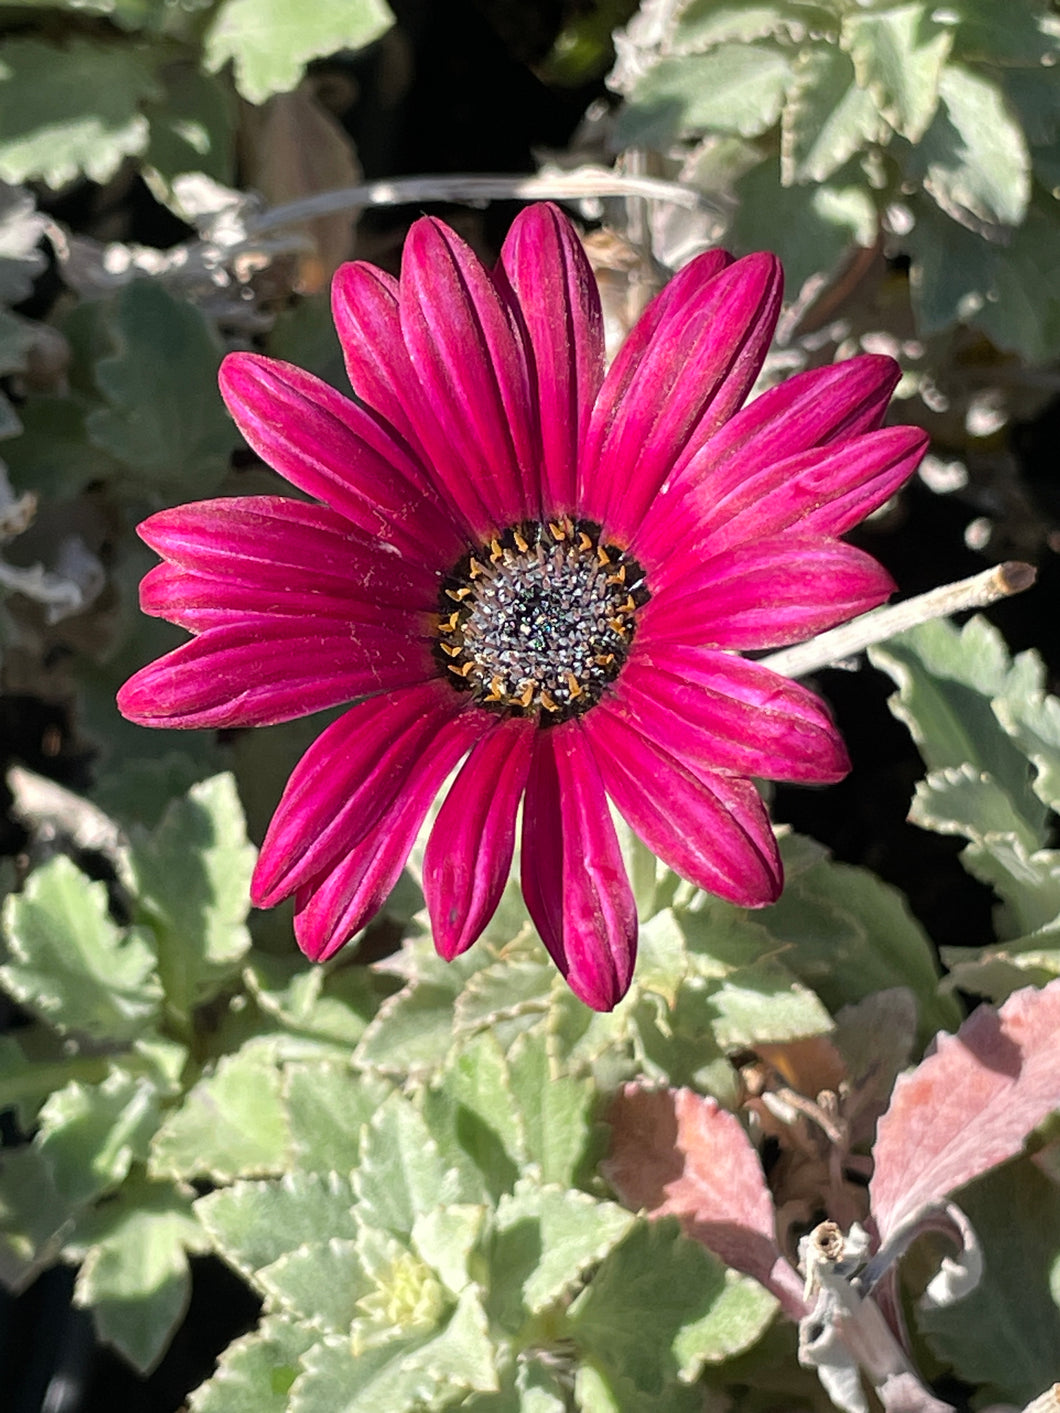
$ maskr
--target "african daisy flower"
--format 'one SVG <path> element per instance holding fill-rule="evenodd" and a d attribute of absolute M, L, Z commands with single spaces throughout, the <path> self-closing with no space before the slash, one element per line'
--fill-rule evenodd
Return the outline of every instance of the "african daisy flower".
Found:
<path fill-rule="evenodd" d="M 779 896 L 783 876 L 770 822 L 750 777 L 834 783 L 849 761 L 825 707 L 812 693 L 738 654 L 801 640 L 882 602 L 894 586 L 878 563 L 838 538 L 888 497 L 916 466 L 926 442 L 919 429 L 879 427 L 898 372 L 891 359 L 871 355 L 800 374 L 743 406 L 763 362 L 781 303 L 781 270 L 772 255 L 701 254 L 651 304 L 605 374 L 598 290 L 575 232 L 556 208 L 541 204 L 518 216 L 493 273 L 439 220 L 418 220 L 407 239 L 400 283 L 365 262 L 346 265 L 334 279 L 333 310 L 356 402 L 297 368 L 256 354 L 230 354 L 220 371 L 223 396 L 250 447 L 310 500 L 271 496 L 219 499 L 156 513 L 139 531 L 165 561 L 143 579 L 142 607 L 191 631 L 191 640 L 130 679 L 118 697 L 124 715 L 147 726 L 216 728 L 266 725 L 349 703 L 298 763 L 266 834 L 251 890 L 258 907 L 295 895 L 295 935 L 310 958 L 328 959 L 386 900 L 440 787 L 456 771 L 426 844 L 422 881 L 439 953 L 450 959 L 472 945 L 494 912 L 511 866 L 521 803 L 521 889 L 538 932 L 570 987 L 592 1008 L 611 1009 L 629 987 L 636 949 L 637 915 L 607 799 L 654 852 L 686 879 L 740 906 L 762 906 Z"/>

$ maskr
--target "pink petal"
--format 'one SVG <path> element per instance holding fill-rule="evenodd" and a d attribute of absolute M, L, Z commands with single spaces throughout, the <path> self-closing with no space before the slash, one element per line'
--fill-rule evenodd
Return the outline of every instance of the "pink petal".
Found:
<path fill-rule="evenodd" d="M 764 360 L 780 308 L 781 272 L 775 256 L 748 256 L 711 278 L 697 294 L 663 316 L 618 399 L 613 392 L 614 370 L 608 375 L 593 413 L 585 444 L 581 496 L 585 513 L 605 524 L 609 536 L 628 544 L 663 481 L 737 410 L 750 390 Z"/>
<path fill-rule="evenodd" d="M 686 1089 L 649 1091 L 629 1083 L 620 1090 L 606 1114 L 611 1131 L 611 1151 L 602 1164 L 604 1175 L 628 1208 L 645 1210 L 652 1220 L 674 1214 L 688 1235 L 708 1248 L 727 1265 L 754 1277 L 775 1294 L 791 1319 L 799 1320 L 808 1313 L 799 1276 L 782 1254 L 776 1239 L 774 1205 L 757 1155 L 738 1119 L 718 1106 L 717 1102 Z"/>
<path fill-rule="evenodd" d="M 419 438 L 407 406 L 417 382 L 401 333 L 398 283 L 392 276 L 365 261 L 346 263 L 335 274 L 331 290 L 332 312 L 351 385 L 357 396 L 380 414 L 410 446 L 420 453 Z"/>
<path fill-rule="evenodd" d="M 684 463 L 682 470 L 664 482 L 633 537 L 632 549 L 646 566 L 666 558 L 675 545 L 683 544 L 690 518 L 700 517 L 689 509 L 689 497 L 697 504 L 724 500 L 748 480 L 777 463 L 802 452 L 836 443 L 878 427 L 901 372 L 893 359 L 878 355 L 863 355 L 838 364 L 797 374 L 772 388 L 741 409 Z"/>
<path fill-rule="evenodd" d="M 729 548 L 792 530 L 797 534 L 842 535 L 889 498 L 913 473 L 929 443 L 928 435 L 915 427 L 894 427 L 868 433 L 845 442 L 800 453 L 750 475 L 727 495 L 720 495 L 713 478 L 706 477 L 686 500 L 682 552 L 694 558 L 714 556 Z"/>
<path fill-rule="evenodd" d="M 582 718 L 582 726 L 591 742 L 607 793 L 631 827 L 663 861 L 694 884 L 737 905 L 754 908 L 775 901 L 782 889 L 782 869 L 773 833 L 763 804 L 750 781 L 693 769 L 633 729 L 602 704 Z"/>
<path fill-rule="evenodd" d="M 449 961 L 473 945 L 495 912 L 508 879 L 514 848 L 516 814 L 529 771 L 535 726 L 531 720 L 516 718 L 498 722 L 475 746 L 450 789 L 433 826 L 424 857 L 423 889 L 431 919 L 434 944 L 442 957 Z"/>
<path fill-rule="evenodd" d="M 468 700 L 435 679 L 417 687 L 361 702 L 325 729 L 297 764 L 270 824 L 253 877 L 251 893 L 256 906 L 269 907 L 332 867 L 336 859 L 368 834 L 382 820 L 415 775 L 439 728 L 463 713 Z M 488 714 L 474 712 L 482 730 L 490 722 Z"/>
<path fill-rule="evenodd" d="M 400 314 L 405 343 L 421 387 L 421 401 L 413 412 L 420 439 L 435 474 L 481 540 L 524 519 L 537 516 L 540 497 L 539 454 L 525 351 L 494 282 L 464 242 L 438 221 L 426 217 L 413 225 L 406 242 L 402 267 Z"/>
<path fill-rule="evenodd" d="M 603 377 L 603 330 L 598 288 L 584 249 L 571 224 L 554 205 L 542 204 L 527 208 L 516 217 L 501 252 L 501 272 L 510 283 L 525 330 L 526 343 L 532 354 L 531 386 L 536 388 L 540 417 L 542 497 L 541 515 L 552 518 L 575 511 L 579 448 Z"/>
<path fill-rule="evenodd" d="M 404 610 L 390 606 L 382 607 L 358 592 L 356 584 L 329 592 L 309 587 L 301 590 L 266 587 L 233 576 L 201 575 L 171 564 L 162 564 L 149 571 L 140 584 L 140 602 L 143 613 L 166 619 L 194 633 L 228 625 L 234 626 L 254 620 L 265 637 L 271 629 L 271 618 L 278 616 L 296 617 L 317 627 L 328 619 L 337 631 L 345 623 L 353 632 L 353 625 L 382 626 L 426 642 L 431 638 L 431 614 L 436 605 L 432 598 L 415 600 Z M 299 582 L 314 584 L 311 574 Z"/>
<path fill-rule="evenodd" d="M 612 1010 L 630 986 L 636 949 L 637 925 L 636 908 L 599 773 L 575 721 L 537 731 L 524 805 L 522 840 L 522 888 L 529 912 L 559 971 L 577 996 L 595 1010 Z"/>
<path fill-rule="evenodd" d="M 939 1034 L 934 1054 L 897 1080 L 888 1111 L 880 1120 L 874 1149 L 875 1169 L 870 1185 L 871 1208 L 882 1243 L 932 1205 L 1019 1152 L 1031 1131 L 1060 1106 L 1060 980 L 1039 989 L 1027 988 L 1014 993 L 997 1011 L 983 1004 L 953 1035 Z"/>
<path fill-rule="evenodd" d="M 405 605 L 423 602 L 434 606 L 438 593 L 439 575 L 410 560 L 384 541 L 367 536 L 326 506 L 271 495 L 214 499 L 164 510 L 146 519 L 138 528 L 139 536 L 169 562 L 202 575 L 239 578 L 244 583 L 277 590 L 318 589 L 333 593 L 355 584 L 380 602 Z"/>
<path fill-rule="evenodd" d="M 354 700 L 358 697 L 422 683 L 438 673 L 426 644 L 388 628 L 329 623 L 318 626 L 296 617 L 252 619 L 206 631 L 135 674 L 118 692 L 118 708 L 127 719 L 151 727 L 215 729 L 275 724 Z"/>
<path fill-rule="evenodd" d="M 679 651 L 653 653 L 637 642 L 614 687 L 601 706 L 695 770 L 721 771 L 779 780 L 829 784 L 842 778 L 851 767 L 843 743 L 821 700 L 801 686 L 746 659 L 708 649 L 684 646 Z"/>
<path fill-rule="evenodd" d="M 302 491 L 319 499 L 367 533 L 399 546 L 405 553 L 428 567 L 447 566 L 459 556 L 464 544 L 416 458 L 374 414 L 347 399 L 314 376 L 291 365 L 252 354 L 230 354 L 221 365 L 220 382 L 223 398 L 249 445 L 269 465 Z"/>
<path fill-rule="evenodd" d="M 304 953 L 314 960 L 325 961 L 366 925 L 388 897 L 400 875 L 427 812 L 448 774 L 484 729 L 484 712 L 466 711 L 442 725 L 412 769 L 389 813 L 327 871 L 302 886 L 297 892 L 294 923 L 296 939 Z"/>
<path fill-rule="evenodd" d="M 675 556 L 673 577 L 656 574 L 653 598 L 641 609 L 637 632 L 654 644 L 670 641 L 739 650 L 772 647 L 804 639 L 877 606 L 895 590 L 893 580 L 872 557 L 844 543 L 816 536 L 787 534 L 730 549 L 689 570 L 683 560 Z"/>

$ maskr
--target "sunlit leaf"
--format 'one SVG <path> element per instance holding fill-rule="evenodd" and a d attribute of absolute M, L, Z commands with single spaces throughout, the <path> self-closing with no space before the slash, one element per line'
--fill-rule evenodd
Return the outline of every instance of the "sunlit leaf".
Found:
<path fill-rule="evenodd" d="M 331 1237 L 354 1239 L 358 1230 L 352 1215 L 354 1197 L 348 1178 L 333 1174 L 326 1176 L 293 1172 L 274 1182 L 239 1182 L 201 1197 L 196 1205 L 196 1214 L 222 1256 L 248 1278 L 286 1254 L 306 1244 L 322 1243 Z"/>
<path fill-rule="evenodd" d="M 952 29 L 937 18 L 932 7 L 922 3 L 906 3 L 856 10 L 845 16 L 841 41 L 852 57 L 859 85 L 872 93 L 884 118 L 900 133 L 914 143 L 921 139 L 937 107 L 941 74 L 952 45 Z"/>

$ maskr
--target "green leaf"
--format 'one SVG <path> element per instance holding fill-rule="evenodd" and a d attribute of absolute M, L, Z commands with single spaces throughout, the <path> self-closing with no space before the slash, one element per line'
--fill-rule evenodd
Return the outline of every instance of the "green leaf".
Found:
<path fill-rule="evenodd" d="M 188 1094 L 182 1106 L 170 1114 L 157 1133 L 151 1149 L 150 1167 L 153 1175 L 183 1178 L 207 1177 L 216 1182 L 282 1172 L 287 1162 L 290 1140 L 279 1072 L 268 1047 L 257 1045 L 220 1059 L 213 1073 L 199 1081 Z"/>
<path fill-rule="evenodd" d="M 347 1067 L 331 1064 L 292 1063 L 285 1067 L 284 1095 L 296 1164 L 300 1170 L 321 1173 L 350 1171 L 359 1162 L 362 1131 L 391 1092 L 391 1086 L 375 1076 L 360 1074 Z"/>
<path fill-rule="evenodd" d="M 882 115 L 896 131 L 914 143 L 920 140 L 934 116 L 938 101 L 940 78 L 952 46 L 952 28 L 935 18 L 935 12 L 925 3 L 907 3 L 848 14 L 844 19 L 841 42 L 852 58 L 859 86 L 871 92 Z"/>
<path fill-rule="evenodd" d="M 1032 5 L 1007 7 L 998 5 L 996 0 L 961 0 L 958 8 L 959 22 L 954 32 L 954 56 L 990 64 L 1037 66 L 1048 62 L 1048 58 L 1057 52 L 1057 34 L 1055 17 L 1049 15 L 1046 6 Z"/>
<path fill-rule="evenodd" d="M 169 1009 L 186 1019 L 194 1006 L 212 998 L 234 976 L 251 943 L 245 920 L 249 909 L 249 885 L 257 853 L 246 837 L 244 818 L 232 776 L 225 773 L 193 786 L 185 798 L 173 802 L 152 834 L 134 836 L 127 859 L 136 890 L 138 911 L 157 933 L 160 969 Z"/>
<path fill-rule="evenodd" d="M 575 1378 L 575 1399 L 580 1413 L 702 1413 L 704 1397 L 703 1391 L 674 1383 L 666 1383 L 657 1395 L 647 1393 L 629 1380 L 611 1375 L 605 1376 L 600 1370 L 589 1364 L 582 1364 L 577 1370 Z"/>
<path fill-rule="evenodd" d="M 994 713 L 1003 728 L 1037 770 L 1033 788 L 1038 797 L 1053 810 L 1060 808 L 1060 699 L 1045 692 L 1045 666 L 1036 652 L 1024 652 L 1016 658 L 1005 688 L 992 702 Z"/>
<path fill-rule="evenodd" d="M 299 83 L 306 63 L 344 49 L 358 50 L 378 39 L 394 21 L 385 0 L 319 0 L 309 9 L 293 0 L 222 0 L 206 33 L 204 59 L 207 70 L 215 71 L 232 59 L 237 89 L 252 103 L 261 103 L 273 93 L 289 91 Z"/>
<path fill-rule="evenodd" d="M 221 401 L 216 381 L 222 350 L 214 330 L 195 306 L 172 296 L 158 281 L 138 280 L 124 287 L 114 300 L 109 330 L 114 351 L 95 365 L 97 386 L 109 405 L 94 410 L 85 422 L 93 444 L 127 467 L 127 478 L 143 499 L 189 499 L 214 493 L 225 473 L 238 438 Z"/>
<path fill-rule="evenodd" d="M 128 1183 L 112 1203 L 103 1204 L 79 1234 L 89 1247 L 75 1285 L 75 1301 L 92 1310 L 99 1339 L 117 1349 L 140 1373 L 147 1374 L 159 1361 L 185 1314 L 191 1289 L 186 1252 L 204 1250 L 204 1235 L 191 1210 L 188 1199 L 167 1184 Z"/>
<path fill-rule="evenodd" d="M 93 481 L 113 480 L 121 469 L 118 463 L 89 440 L 86 424 L 87 415 L 98 403 L 71 393 L 67 396 L 32 396 L 18 408 L 23 432 L 5 444 L 5 455 L 14 483 L 21 489 L 29 489 L 49 498 L 66 499 L 77 495 Z"/>
<path fill-rule="evenodd" d="M 359 1302 L 374 1290 L 374 1281 L 361 1265 L 354 1241 L 347 1238 L 332 1237 L 314 1244 L 301 1246 L 282 1255 L 256 1273 L 254 1284 L 265 1293 L 271 1309 L 328 1331 L 347 1332 L 360 1313 Z"/>
<path fill-rule="evenodd" d="M 381 1107 L 363 1134 L 361 1162 L 354 1179 L 361 1219 L 366 1223 L 408 1240 L 417 1217 L 459 1197 L 459 1187 L 455 1173 L 445 1170 L 438 1148 L 421 1115 L 400 1094 L 394 1094 Z"/>
<path fill-rule="evenodd" d="M 160 101 L 144 105 L 150 124 L 150 140 L 143 159 L 152 185 L 158 188 L 162 198 L 173 202 L 173 178 L 186 173 L 203 173 L 220 184 L 230 186 L 233 180 L 235 136 L 237 105 L 228 85 L 188 62 L 166 65 L 158 74 L 165 89 Z"/>
<path fill-rule="evenodd" d="M 954 1029 L 960 1021 L 960 1010 L 952 998 L 937 994 L 938 974 L 930 942 L 900 893 L 868 871 L 831 861 L 817 845 L 790 836 L 780 842 L 786 871 L 786 887 L 779 901 L 756 915 L 781 950 L 786 967 L 812 988 L 833 1014 L 845 1005 L 894 986 L 907 986 L 917 998 L 918 1034 L 923 1045 L 940 1029 Z"/>
<path fill-rule="evenodd" d="M 783 49 L 767 43 L 751 44 L 723 44 L 702 55 L 663 59 L 640 77 L 625 108 L 620 112 L 615 140 L 619 146 L 661 146 L 674 136 L 698 135 L 706 131 L 754 137 L 767 131 L 776 123 L 793 75 L 791 59 Z"/>
<path fill-rule="evenodd" d="M 822 181 L 831 176 L 868 144 L 881 140 L 885 131 L 871 94 L 857 83 L 853 64 L 848 55 L 835 47 L 813 46 L 800 51 L 794 67 L 794 77 L 782 115 L 781 177 L 784 185 Z"/>
<path fill-rule="evenodd" d="M 612 1202 L 600 1202 L 584 1193 L 521 1182 L 513 1195 L 502 1197 L 497 1207 L 496 1224 L 497 1235 L 491 1263 L 509 1283 L 519 1279 L 522 1304 L 532 1315 L 559 1303 L 577 1287 L 585 1271 L 603 1261 L 636 1221 L 632 1214 Z M 532 1254 L 534 1262 L 529 1267 L 520 1263 Z"/>
<path fill-rule="evenodd" d="M 536 1033 L 520 1037 L 509 1052 L 507 1058 L 511 1089 L 521 1120 L 527 1158 L 536 1165 L 541 1183 L 575 1187 L 587 1159 L 597 1092 L 591 1082 L 564 1074 L 551 1062 L 543 1035 Z"/>
<path fill-rule="evenodd" d="M 962 1192 L 958 1203 L 970 1219 L 984 1250 L 984 1274 L 974 1290 L 953 1306 L 917 1312 L 917 1323 L 935 1355 L 953 1367 L 960 1378 L 976 1386 L 980 1399 L 1023 1406 L 1056 1380 L 1056 1353 L 1060 1345 L 1060 1312 L 1056 1304 L 1060 1283 L 1060 1207 L 1055 1186 L 1027 1159 L 1006 1164 Z"/>
<path fill-rule="evenodd" d="M 0 968 L 0 981 L 16 1000 L 63 1032 L 83 1034 L 112 1045 L 130 1042 L 157 1019 L 162 991 L 155 968 L 155 954 L 143 935 L 134 929 L 123 931 L 110 922 L 105 885 L 89 881 L 68 858 L 60 855 L 32 873 L 23 892 L 5 900 L 3 915 L 11 960 Z"/>
<path fill-rule="evenodd" d="M 472 1279 L 469 1264 L 472 1253 L 480 1234 L 486 1213 L 485 1206 L 459 1204 L 440 1208 L 416 1218 L 411 1236 L 413 1249 L 438 1276 L 449 1291 L 458 1296 Z"/>
<path fill-rule="evenodd" d="M 701 1245 L 684 1237 L 673 1220 L 655 1222 L 638 1221 L 624 1241 L 611 1252 L 585 1291 L 570 1306 L 570 1328 L 585 1360 L 593 1362 L 610 1377 L 627 1378 L 644 1393 L 658 1393 L 668 1381 L 693 1379 L 706 1360 L 720 1359 L 756 1341 L 771 1318 L 776 1305 L 763 1289 L 757 1303 L 739 1288 L 748 1278 L 734 1277 Z"/>
<path fill-rule="evenodd" d="M 440 1086 L 430 1092 L 424 1114 L 433 1133 L 437 1136 L 442 1125 L 453 1134 L 453 1140 L 474 1163 L 493 1199 L 512 1188 L 525 1157 L 524 1136 L 521 1121 L 512 1095 L 506 1061 L 494 1034 L 485 1032 L 453 1054 Z"/>
<path fill-rule="evenodd" d="M 939 80 L 940 105 L 936 116 L 911 155 L 907 171 L 921 178 L 925 189 L 948 216 L 980 234 L 1000 235 L 999 227 L 1016 226 L 1024 219 L 1030 195 L 1030 157 L 1022 128 L 1009 109 L 999 87 L 988 79 L 958 65 L 947 65 Z"/>
<path fill-rule="evenodd" d="M 129 45 L 105 45 L 74 37 L 60 47 L 33 39 L 8 39 L 0 48 L 0 178 L 12 182 L 38 178 L 57 189 L 83 174 L 100 183 L 108 182 L 126 157 L 142 153 L 148 141 L 148 125 L 140 106 L 160 94 L 151 54 Z"/>
<path fill-rule="evenodd" d="M 731 229 L 731 241 L 739 252 L 770 248 L 783 260 L 788 298 L 795 298 L 813 275 L 830 273 L 847 257 L 854 246 L 871 247 L 877 238 L 879 219 L 875 200 L 865 177 L 850 164 L 829 181 L 807 186 L 783 187 L 775 158 L 752 167 L 735 185 L 739 204 Z"/>
<path fill-rule="evenodd" d="M 232 1187 L 212 1192 L 199 1199 L 194 1209 L 220 1255 L 248 1279 L 283 1255 L 307 1244 L 321 1244 L 331 1237 L 353 1239 L 359 1230 L 352 1214 L 354 1196 L 349 1180 L 336 1174 L 320 1175 L 294 1171 L 276 1182 L 236 1182 Z"/>
<path fill-rule="evenodd" d="M 155 1087 L 149 1082 L 116 1070 L 101 1084 L 88 1086 L 74 1082 L 53 1094 L 43 1107 L 36 1142 L 51 1171 L 57 1192 L 73 1204 L 81 1204 L 122 1183 L 134 1161 L 143 1162 L 159 1117 Z"/>
<path fill-rule="evenodd" d="M 318 1332 L 302 1324 L 289 1322 L 279 1317 L 267 1317 L 256 1330 L 231 1343 L 222 1354 L 212 1377 L 191 1394 L 189 1404 L 192 1413 L 286 1413 L 288 1393 L 299 1371 L 301 1357 L 319 1338 Z"/>
<path fill-rule="evenodd" d="M 802 0 L 775 0 L 772 4 L 742 3 L 738 0 L 690 0 L 680 9 L 672 36 L 666 41 L 669 52 L 684 54 L 708 49 L 725 42 L 745 43 L 767 38 L 803 42 L 810 33 L 836 33 L 837 17 L 827 4 L 806 3 Z"/>
<path fill-rule="evenodd" d="M 941 949 L 942 960 L 948 969 L 946 987 L 986 996 L 997 1004 L 1005 1000 L 1013 991 L 1028 986 L 1043 987 L 1060 974 L 1060 925 L 1054 924 L 1029 935 L 979 949 L 953 947 Z"/>
<path fill-rule="evenodd" d="M 73 1215 L 70 1206 L 56 1191 L 50 1168 L 37 1146 L 26 1145 L 12 1150 L 5 1149 L 3 1162 L 0 1166 L 0 1279 L 5 1287 L 17 1293 L 26 1288 L 44 1268 L 54 1263 L 60 1253 L 64 1234 Z"/>
<path fill-rule="evenodd" d="M 893 713 L 907 725 L 930 771 L 961 767 L 967 764 L 989 775 L 1007 795 L 1033 832 L 1042 829 L 1046 812 L 1032 790 L 1027 759 L 999 726 L 991 702 L 1008 688 L 1012 666 L 1001 635 L 982 618 L 974 618 L 959 630 L 943 619 L 924 624 L 870 650 L 870 660 L 892 677 L 899 687 L 899 695 L 888 702 Z"/>

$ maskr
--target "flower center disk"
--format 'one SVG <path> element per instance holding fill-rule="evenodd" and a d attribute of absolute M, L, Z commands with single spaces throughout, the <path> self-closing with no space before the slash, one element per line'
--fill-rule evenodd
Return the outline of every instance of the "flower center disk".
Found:
<path fill-rule="evenodd" d="M 640 565 L 618 546 L 602 542 L 598 525 L 564 518 L 543 524 L 527 523 L 514 526 L 463 558 L 442 585 L 436 653 L 456 688 L 470 691 L 478 702 L 505 715 L 539 715 L 543 723 L 561 721 L 588 711 L 621 670 L 633 639 L 637 612 L 650 597 Z"/>

